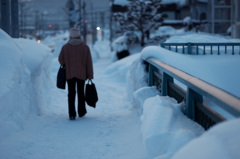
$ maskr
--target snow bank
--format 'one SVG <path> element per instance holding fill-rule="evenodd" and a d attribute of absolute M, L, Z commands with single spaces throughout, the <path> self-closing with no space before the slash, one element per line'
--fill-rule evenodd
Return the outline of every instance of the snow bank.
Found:
<path fill-rule="evenodd" d="M 31 73 L 31 81 L 33 88 L 31 95 L 32 100 L 32 104 L 35 108 L 35 111 L 39 116 L 42 112 L 43 107 L 47 106 L 50 101 L 49 90 L 53 85 L 51 78 L 52 56 L 51 49 L 45 45 L 39 44 L 33 41 L 22 39 L 16 39 L 15 41 L 18 43 L 24 55 L 23 57 L 25 65 L 27 66 Z"/>
<path fill-rule="evenodd" d="M 222 159 L 229 158 L 237 158 L 239 155 L 238 147 L 240 138 L 238 136 L 240 129 L 239 125 L 240 119 L 221 123 L 211 128 L 205 132 L 203 128 L 196 123 L 186 117 L 181 110 L 181 104 L 178 104 L 173 98 L 159 96 L 159 93 L 155 87 L 148 87 L 146 81 L 147 75 L 144 71 L 144 65 L 141 60 L 153 57 L 158 59 L 163 62 L 190 74 L 233 94 L 240 97 L 238 83 L 240 79 L 240 75 L 235 73 L 238 72 L 240 56 L 224 55 L 216 56 L 218 55 L 200 55 L 196 56 L 192 55 L 180 54 L 167 50 L 157 46 L 151 46 L 143 49 L 141 53 L 141 59 L 136 58 L 133 62 L 127 76 L 127 88 L 129 99 L 137 110 L 139 116 L 141 116 L 143 141 L 146 147 L 149 158 L 161 159 L 200 158 L 218 158 Z M 167 41 L 170 42 L 203 42 L 200 40 L 205 40 L 204 42 L 240 42 L 236 39 L 230 39 L 220 36 L 212 36 L 205 34 L 186 34 L 188 35 L 175 36 Z"/>
<path fill-rule="evenodd" d="M 94 45 L 90 45 L 90 48 L 93 62 L 95 62 L 98 60 L 96 59 L 103 58 L 107 58 L 112 55 L 109 53 L 111 52 L 110 49 L 110 42 L 105 40 L 103 41 L 99 40 L 97 41 L 96 41 Z"/>
<path fill-rule="evenodd" d="M 218 35 L 213 35 L 206 33 L 185 33 L 184 35 L 180 35 L 172 36 L 167 40 L 166 39 L 166 43 L 179 43 L 196 42 L 201 42 L 205 43 L 210 42 L 208 43 L 215 42 L 233 42 L 240 42 L 240 39 L 232 39 L 229 37 Z"/>
<path fill-rule="evenodd" d="M 2 75 L 1 74 L 0 91 L 0 96 L 1 96 L 7 92 L 11 86 L 11 82 L 14 78 L 16 72 L 17 74 L 17 69 L 20 67 L 25 67 L 23 66 L 23 62 L 22 60 L 23 54 L 20 49 L 16 44 L 12 38 L 8 36 L 5 32 L 0 29 L 0 40 L 1 52 L 0 65 L 1 63 L 0 71 Z M 12 65 L 9 64 L 13 63 L 12 64 Z"/>
<path fill-rule="evenodd" d="M 127 76 L 127 93 L 130 101 L 132 102 L 133 106 L 137 110 L 138 114 L 141 118 L 142 124 L 142 133 L 143 141 L 145 145 L 149 158 L 169 158 L 175 154 L 175 152 L 188 143 L 188 142 L 202 134 L 204 132 L 203 128 L 196 123 L 187 118 L 181 111 L 181 104 L 177 104 L 177 103 L 174 99 L 167 97 L 163 97 L 159 96 L 159 92 L 157 91 L 156 87 L 147 87 L 147 74 L 145 70 L 145 66 L 139 57 L 133 61 L 130 69 Z"/>
<path fill-rule="evenodd" d="M 233 120 L 227 121 L 217 125 L 210 129 L 201 136 L 200 137 L 193 140 L 176 153 L 176 155 L 171 159 L 188 159 L 192 158 L 197 159 L 211 159 L 215 158 L 222 159 L 232 159 L 239 158 L 240 154 L 239 148 L 240 146 L 240 135 L 239 137 L 240 131 L 240 119 L 237 119 Z"/>
<path fill-rule="evenodd" d="M 170 4 L 174 3 L 179 5 L 182 6 L 186 5 L 186 0 L 162 0 L 162 2 L 160 3 L 165 4 Z M 114 3 L 114 4 L 121 5 L 128 5 L 129 3 L 129 1 L 125 0 L 115 0 Z M 203 1 L 205 0 L 201 0 Z"/>
<path fill-rule="evenodd" d="M 1 50 L 0 61 L 1 65 L 0 70 L 1 74 L 0 91 L 0 127 L 1 131 L 0 140 L 14 132 L 21 130 L 23 127 L 24 123 L 28 118 L 30 114 L 40 114 L 39 108 L 47 103 L 47 98 L 44 97 L 48 94 L 48 92 L 51 87 L 47 84 L 49 79 L 49 68 L 51 64 L 51 57 L 50 50 L 45 47 L 34 42 L 28 40 L 18 39 L 13 39 L 0 29 L 0 44 Z M 38 106 L 35 104 L 39 102 Z"/>
<path fill-rule="evenodd" d="M 1 129 L 0 141 L 4 138 L 9 135 L 14 131 L 18 130 L 22 127 L 22 123 L 24 122 L 28 115 L 30 111 L 30 93 L 25 91 L 31 89 L 30 83 L 30 72 L 24 64 L 23 57 L 23 53 L 19 47 L 12 38 L 5 33 L 5 32 L 0 29 L 0 49 L 1 47 L 0 62 L 1 65 L 0 70 L 1 73 L 0 86 L 0 131 Z"/>
<path fill-rule="evenodd" d="M 162 26 L 158 28 L 155 32 L 156 35 L 154 36 L 158 35 L 156 36 L 172 36 L 176 34 L 176 31 L 173 27 L 169 26 Z"/>
<path fill-rule="evenodd" d="M 117 78 L 122 81 L 125 81 L 127 77 L 127 72 L 128 72 L 130 68 L 132 63 L 136 60 L 136 58 L 140 57 L 140 54 L 136 54 L 131 56 L 130 56 L 126 58 L 124 58 L 116 62 L 115 62 L 108 67 L 107 68 L 105 72 L 106 75 L 107 73 L 110 77 L 114 78 Z"/>
<path fill-rule="evenodd" d="M 127 38 L 124 34 L 123 36 L 118 37 L 112 44 L 113 49 L 117 52 L 120 52 L 124 50 L 128 50 L 127 42 Z"/>
<path fill-rule="evenodd" d="M 133 97 L 134 92 L 140 88 L 147 86 L 147 74 L 145 65 L 143 63 L 142 59 L 140 58 L 140 54 L 137 54 L 133 56 L 136 56 L 137 58 L 131 63 L 131 67 L 127 73 L 127 92 L 128 100 L 132 102 L 136 102 Z"/>
<path fill-rule="evenodd" d="M 157 95 L 153 97 L 146 99 L 143 106 L 143 114 L 141 118 L 142 120 L 142 127 L 143 137 L 146 147 L 148 153 L 151 158 L 158 156 L 159 157 L 169 158 L 183 146 L 193 139 L 197 137 L 203 133 L 204 129 L 196 123 L 188 118 L 182 113 L 181 108 L 181 104 L 176 104 L 178 103 L 174 99 L 169 97 L 165 97 Z"/>

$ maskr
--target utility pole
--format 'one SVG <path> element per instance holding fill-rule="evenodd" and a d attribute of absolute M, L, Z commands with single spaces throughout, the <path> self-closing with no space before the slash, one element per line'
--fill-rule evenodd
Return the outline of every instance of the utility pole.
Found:
<path fill-rule="evenodd" d="M 109 25 L 110 31 L 110 46 L 112 52 L 113 50 L 112 46 L 113 36 L 112 22 L 113 12 L 113 8 L 114 0 L 110 0 L 110 27 Z"/>
<path fill-rule="evenodd" d="M 18 0 L 11 0 L 11 15 L 12 31 L 12 37 L 15 38 L 19 38 L 19 17 L 18 4 Z"/>
<path fill-rule="evenodd" d="M 22 1 L 19 5 L 20 5 L 20 37 L 24 37 L 23 33 L 24 35 L 23 31 L 24 32 L 23 30 L 24 26 L 24 21 L 23 8 L 24 5 Z"/>
<path fill-rule="evenodd" d="M 1 27 L 7 34 L 11 35 L 11 19 L 10 4 L 10 0 L 1 0 Z"/>
<path fill-rule="evenodd" d="M 101 17 L 101 23 L 102 27 L 101 25 L 102 35 L 102 42 L 104 39 L 104 32 L 105 26 L 105 22 L 104 17 L 105 19 L 105 13 L 103 12 L 100 13 Z"/>
<path fill-rule="evenodd" d="M 38 39 L 40 37 L 39 28 L 39 11 L 35 11 L 35 32 Z"/>
<path fill-rule="evenodd" d="M 92 36 L 92 44 L 94 44 L 96 40 L 96 22 L 95 15 L 92 11 L 91 14 L 91 22 Z M 93 11 L 93 8 L 92 9 Z"/>
<path fill-rule="evenodd" d="M 69 18 L 69 26 L 70 28 L 74 27 L 75 22 L 76 18 L 75 20 L 76 13 L 74 9 L 74 4 L 73 0 L 68 0 L 66 4 L 66 9 L 67 7 L 68 11 L 69 16 L 68 14 Z"/>
<path fill-rule="evenodd" d="M 82 25 L 83 27 L 82 20 L 82 1 L 81 0 L 77 1 L 79 2 L 79 29 L 82 35 L 83 31 Z"/>
<path fill-rule="evenodd" d="M 83 28 L 83 32 L 84 42 L 87 43 L 87 25 L 86 12 L 86 4 L 84 0 L 83 5 L 83 17 L 84 21 Z"/>
<path fill-rule="evenodd" d="M 213 35 L 215 32 L 215 1 L 214 0 L 210 1 L 212 2 L 212 7 L 211 5 L 212 9 L 211 8 L 212 12 L 212 16 L 211 14 L 212 17 L 211 19 L 212 19 L 211 31 Z"/>

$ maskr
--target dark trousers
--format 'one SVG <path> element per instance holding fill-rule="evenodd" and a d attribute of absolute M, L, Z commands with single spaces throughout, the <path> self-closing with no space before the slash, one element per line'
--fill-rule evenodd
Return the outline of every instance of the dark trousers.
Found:
<path fill-rule="evenodd" d="M 76 85 L 77 83 L 77 87 L 78 103 L 78 113 L 79 117 L 81 117 L 85 115 L 86 113 L 85 101 L 84 96 L 84 88 L 85 82 L 86 81 L 75 78 L 71 78 L 73 79 L 67 80 L 68 86 L 68 99 L 69 117 L 76 117 L 75 105 L 76 89 Z"/>

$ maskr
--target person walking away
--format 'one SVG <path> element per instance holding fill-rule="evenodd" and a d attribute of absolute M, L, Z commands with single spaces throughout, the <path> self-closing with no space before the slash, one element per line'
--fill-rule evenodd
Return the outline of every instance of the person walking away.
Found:
<path fill-rule="evenodd" d="M 82 117 L 87 113 L 85 105 L 84 92 L 84 90 L 85 80 L 89 79 L 93 79 L 93 67 L 91 53 L 89 47 L 81 40 L 80 35 L 80 30 L 75 28 L 71 28 L 70 31 L 70 40 L 63 46 L 59 55 L 59 62 L 63 67 L 65 64 L 66 70 L 66 76 L 68 87 L 68 108 L 69 116 L 70 120 L 74 120 L 76 116 L 75 106 L 76 88 L 76 84 L 77 86 L 78 108 L 78 113 L 79 117 Z"/>

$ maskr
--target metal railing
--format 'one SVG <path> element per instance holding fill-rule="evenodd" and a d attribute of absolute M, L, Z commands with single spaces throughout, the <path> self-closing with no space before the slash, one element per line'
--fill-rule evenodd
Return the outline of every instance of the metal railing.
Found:
<path fill-rule="evenodd" d="M 195 55 L 201 55 L 199 54 L 205 55 L 209 54 L 211 55 L 216 54 L 218 55 L 223 54 L 240 55 L 240 43 L 193 43 L 187 42 L 189 43 L 161 43 L 160 46 L 169 50 L 174 51 L 179 53 Z"/>
<path fill-rule="evenodd" d="M 169 96 L 175 98 L 179 103 L 184 101 L 185 107 L 184 112 L 188 117 L 197 122 L 201 125 L 206 129 L 219 122 L 226 120 L 224 116 L 214 110 L 208 105 L 204 101 L 204 99 L 211 100 L 216 106 L 220 107 L 230 114 L 235 117 L 240 117 L 240 99 L 229 93 L 201 80 L 186 73 L 168 65 L 160 61 L 153 58 L 148 58 L 150 59 L 145 60 L 147 67 L 149 75 L 149 86 L 155 85 L 160 92 L 162 96 Z M 188 88 L 185 90 L 183 89 L 175 83 L 174 84 L 174 79 L 184 84 Z"/>

